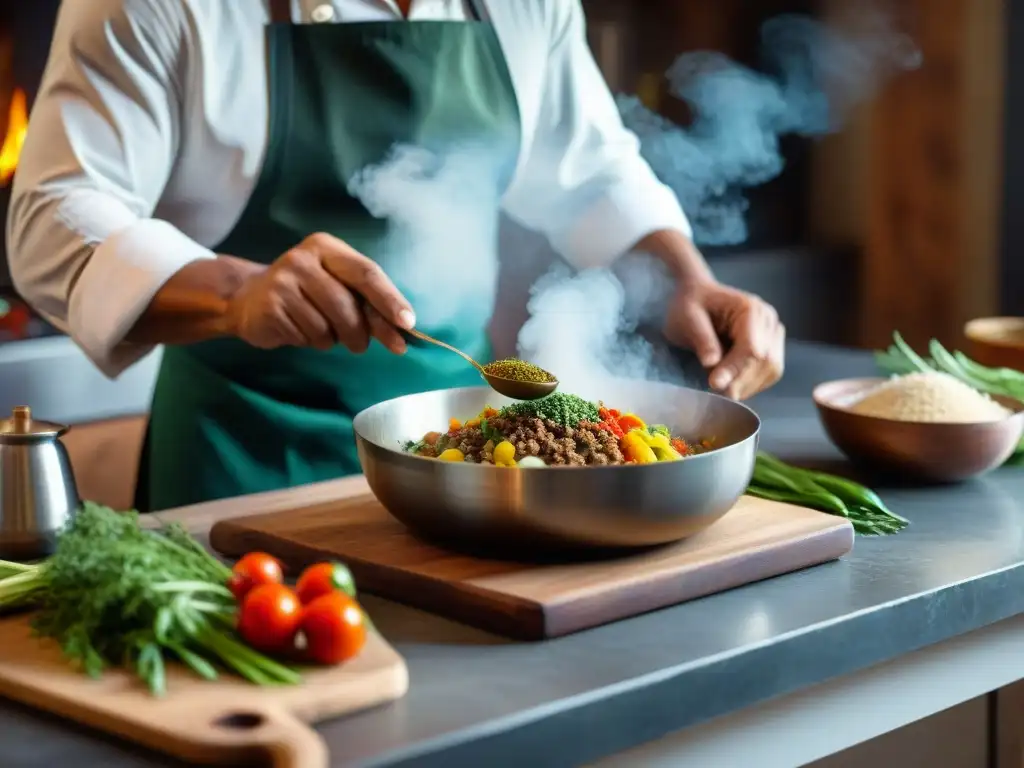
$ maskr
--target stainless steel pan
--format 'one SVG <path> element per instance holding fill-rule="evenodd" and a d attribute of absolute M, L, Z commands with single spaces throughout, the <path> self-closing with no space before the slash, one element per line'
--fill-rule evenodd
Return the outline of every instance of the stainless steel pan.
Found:
<path fill-rule="evenodd" d="M 686 439 L 715 438 L 719 449 L 681 461 L 637 466 L 512 469 L 444 462 L 403 453 L 402 444 L 419 439 L 428 431 L 445 429 L 451 417 L 464 420 L 475 416 L 486 405 L 501 407 L 508 402 L 486 387 L 443 390 L 406 396 L 378 404 L 359 413 L 354 422 L 360 460 L 372 491 L 391 514 L 421 535 L 463 546 L 516 551 L 556 548 L 634 548 L 671 542 L 696 534 L 724 515 L 746 489 L 753 471 L 760 421 L 750 408 L 721 396 L 666 384 L 628 380 L 602 381 L 598 392 L 578 394 L 636 414 L 651 424 L 664 423 Z"/>

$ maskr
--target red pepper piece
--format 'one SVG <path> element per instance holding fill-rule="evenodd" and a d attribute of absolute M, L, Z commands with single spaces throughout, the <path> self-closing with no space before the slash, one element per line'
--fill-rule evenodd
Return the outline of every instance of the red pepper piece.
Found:
<path fill-rule="evenodd" d="M 625 434 L 617 422 L 613 420 L 608 421 L 602 421 L 598 426 L 602 429 L 612 433 L 616 438 L 621 439 Z"/>
<path fill-rule="evenodd" d="M 646 425 L 639 418 L 632 414 L 627 414 L 618 418 L 618 423 L 621 429 L 626 432 L 636 429 L 646 429 Z"/>

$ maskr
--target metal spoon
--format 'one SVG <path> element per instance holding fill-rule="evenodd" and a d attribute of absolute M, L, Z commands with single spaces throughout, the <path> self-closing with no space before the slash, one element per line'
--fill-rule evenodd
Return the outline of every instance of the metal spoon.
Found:
<path fill-rule="evenodd" d="M 457 354 L 477 369 L 489 386 L 497 392 L 507 397 L 518 400 L 534 400 L 542 398 L 552 393 L 557 389 L 559 382 L 556 380 L 548 382 L 537 382 L 521 381 L 500 377 L 487 373 L 484 367 L 464 352 L 446 343 L 436 339 L 415 329 L 408 329 L 406 333 L 422 341 L 439 346 Z"/>

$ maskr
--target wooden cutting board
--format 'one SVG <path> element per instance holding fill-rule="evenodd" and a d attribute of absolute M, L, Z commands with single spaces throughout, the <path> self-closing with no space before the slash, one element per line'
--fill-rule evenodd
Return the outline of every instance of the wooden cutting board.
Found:
<path fill-rule="evenodd" d="M 382 508 L 364 484 L 352 485 L 353 492 L 341 499 L 293 510 L 217 522 L 210 531 L 210 544 L 218 551 L 233 558 L 257 549 L 277 556 L 294 572 L 317 560 L 338 559 L 350 566 L 360 589 L 497 633 L 526 640 L 556 637 L 839 558 L 853 549 L 853 529 L 847 521 L 808 509 L 745 496 L 726 516 L 697 536 L 680 543 L 618 559 L 584 563 L 541 565 L 481 559 L 444 550 L 415 538 Z"/>
<path fill-rule="evenodd" d="M 109 671 L 96 681 L 71 669 L 54 643 L 32 637 L 28 617 L 22 616 L 0 620 L 0 695 L 173 755 L 191 764 L 218 765 L 272 765 L 281 768 L 327 768 L 330 762 L 325 743 L 308 724 L 352 713 L 402 697 L 408 688 L 408 674 L 403 658 L 373 631 L 360 655 L 347 664 L 331 668 L 304 670 L 301 686 L 258 687 L 226 673 L 217 681 L 203 681 L 181 667 L 168 669 L 168 692 L 164 698 L 155 698 L 135 678 L 121 671 Z"/>

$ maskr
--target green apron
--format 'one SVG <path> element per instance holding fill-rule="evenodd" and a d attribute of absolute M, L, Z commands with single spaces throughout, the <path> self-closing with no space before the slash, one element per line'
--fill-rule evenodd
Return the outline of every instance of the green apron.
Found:
<path fill-rule="evenodd" d="M 233 230 L 215 250 L 268 264 L 313 232 L 330 232 L 381 264 L 417 310 L 420 329 L 481 359 L 490 359 L 487 327 L 495 296 L 459 296 L 459 280 L 412 261 L 416 235 L 379 210 L 371 211 L 348 187 L 362 169 L 384 163 L 398 147 L 412 147 L 442 158 L 464 146 L 485 147 L 488 167 L 474 166 L 475 194 L 484 178 L 494 199 L 491 251 L 478 254 L 457 270 L 496 270 L 498 203 L 514 172 L 520 144 L 518 104 L 494 26 L 482 20 L 478 3 L 472 1 L 472 19 L 465 22 L 409 21 L 291 25 L 288 0 L 271 0 L 272 24 L 268 29 L 269 135 L 262 173 L 248 204 Z M 404 356 L 393 355 L 376 342 L 361 356 L 339 346 L 327 351 L 289 347 L 266 351 L 231 338 L 166 348 L 155 389 L 136 502 L 140 510 L 150 511 L 321 481 L 360 472 L 351 422 L 359 411 L 378 402 L 411 393 L 480 383 L 477 373 L 455 355 L 435 347 L 411 347 Z M 433 320 L 418 307 L 444 297 L 456 311 Z M 453 226 L 453 246 L 461 235 Z"/>

